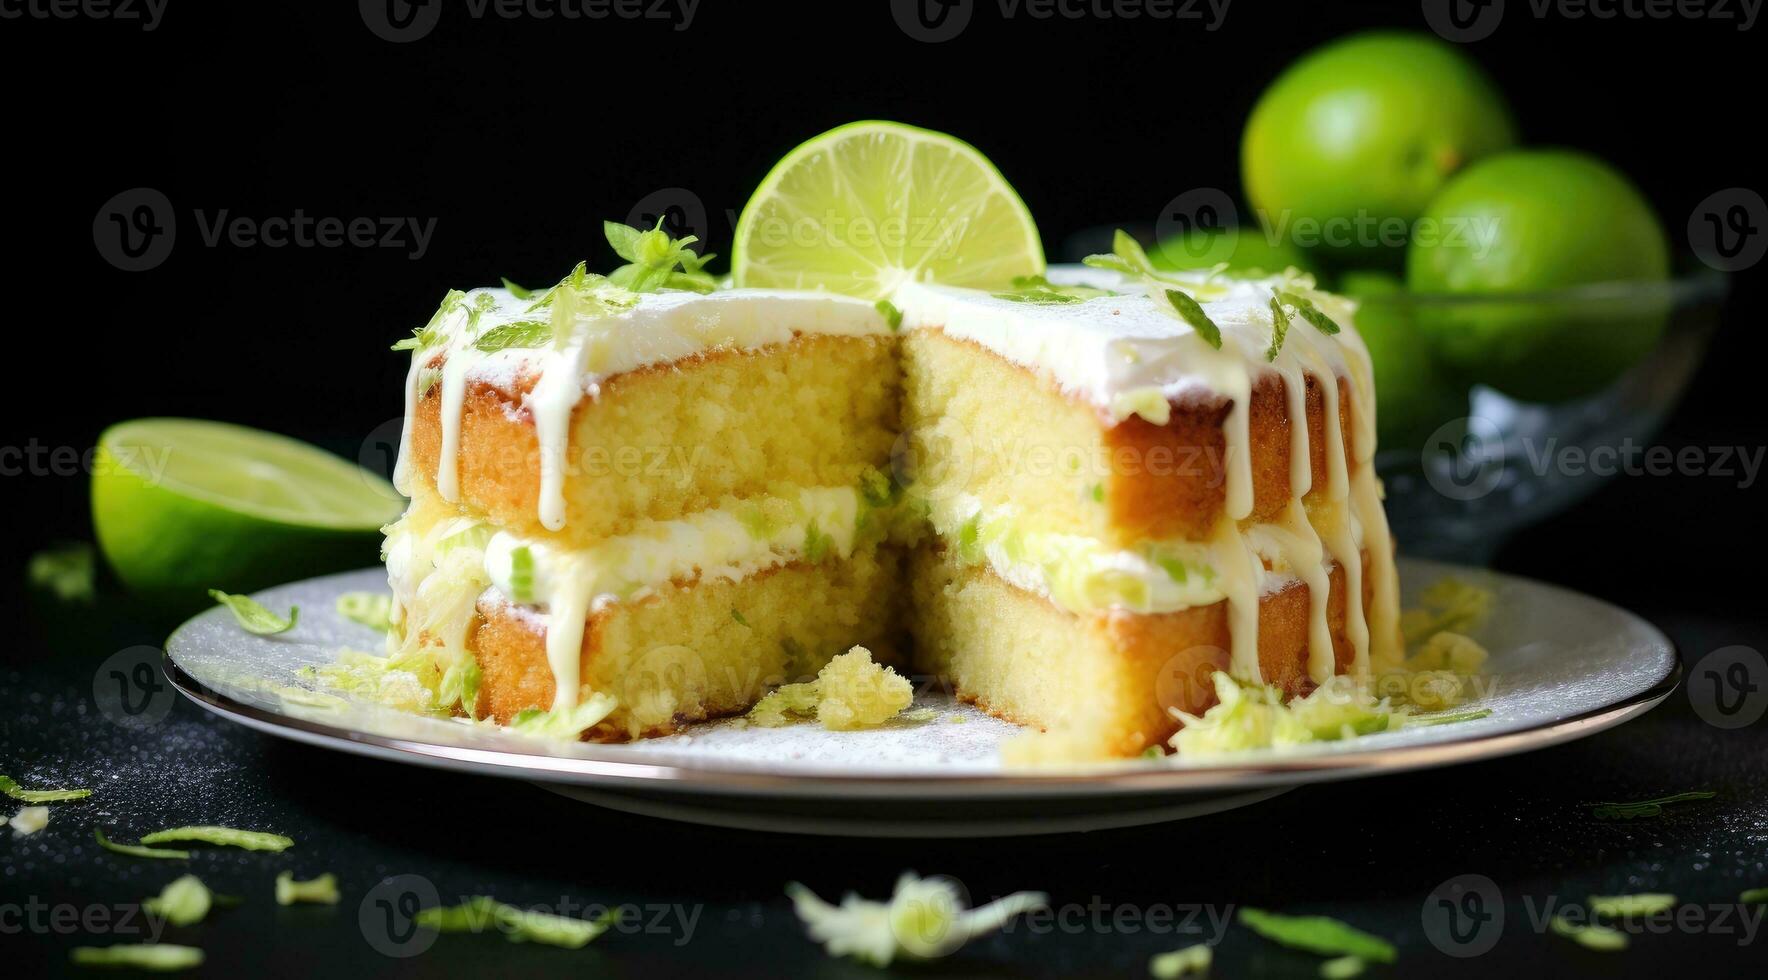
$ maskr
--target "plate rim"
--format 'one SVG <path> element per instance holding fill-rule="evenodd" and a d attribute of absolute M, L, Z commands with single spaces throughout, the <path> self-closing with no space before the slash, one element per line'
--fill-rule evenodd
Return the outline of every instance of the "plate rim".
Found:
<path fill-rule="evenodd" d="M 1607 606 L 1657 634 L 1669 654 L 1666 672 L 1651 685 L 1614 703 L 1541 725 L 1437 743 L 1295 756 L 1269 755 L 1243 764 L 1188 767 L 1109 763 L 1082 770 L 1030 770 L 983 774 L 973 772 L 885 773 L 817 771 L 787 774 L 740 767 L 680 765 L 668 762 L 584 758 L 514 750 L 470 748 L 369 733 L 260 709 L 208 687 L 178 665 L 170 650 L 183 625 L 168 638 L 161 666 L 175 689 L 204 709 L 252 729 L 297 742 L 373 758 L 505 778 L 638 788 L 661 792 L 823 798 L 833 794 L 979 798 L 1172 793 L 1308 783 L 1382 775 L 1499 758 L 1561 744 L 1614 727 L 1664 702 L 1680 684 L 1684 671 L 1680 648 L 1654 624 L 1605 600 L 1520 576 L 1506 576 Z"/>

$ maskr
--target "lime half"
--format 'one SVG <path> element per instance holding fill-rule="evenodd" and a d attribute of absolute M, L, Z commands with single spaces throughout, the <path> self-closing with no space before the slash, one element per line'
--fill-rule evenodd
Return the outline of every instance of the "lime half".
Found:
<path fill-rule="evenodd" d="M 244 427 L 200 420 L 151 418 L 120 423 L 103 432 L 92 476 L 93 519 L 100 548 L 124 585 L 140 595 L 182 603 L 198 603 L 210 587 L 242 593 L 290 579 L 369 564 L 378 557 L 378 528 L 400 516 L 402 498 L 386 480 L 350 462 L 293 439 Z"/>
<path fill-rule="evenodd" d="M 799 145 L 774 166 L 750 199 L 737 223 L 732 276 L 739 287 L 822 289 L 868 299 L 884 299 L 905 281 L 926 281 L 988 289 L 1005 288 L 1017 276 L 1042 274 L 1045 261 L 1036 225 L 1019 195 L 980 151 L 951 136 L 893 122 L 867 121 L 841 126 Z"/>

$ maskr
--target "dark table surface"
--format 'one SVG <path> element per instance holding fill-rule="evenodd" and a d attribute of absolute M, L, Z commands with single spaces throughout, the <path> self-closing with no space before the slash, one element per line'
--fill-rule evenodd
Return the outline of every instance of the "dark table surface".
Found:
<path fill-rule="evenodd" d="M 805 937 L 781 890 L 796 879 L 831 899 L 849 888 L 882 898 L 903 869 L 955 876 L 976 901 L 1022 889 L 1047 890 L 1062 917 L 988 938 L 914 971 L 934 975 L 1143 975 L 1150 954 L 1218 939 L 1215 976 L 1314 976 L 1319 958 L 1276 947 L 1229 922 L 1238 906 L 1333 915 L 1397 942 L 1396 975 L 1761 975 L 1768 959 L 1762 908 L 1738 905 L 1741 890 L 1768 885 L 1768 724 L 1728 731 L 1703 721 L 1685 689 L 1631 724 L 1557 748 L 1488 763 L 1299 789 L 1259 805 L 1206 818 L 1131 830 L 970 841 L 832 839 L 720 830 L 605 811 L 518 781 L 466 776 L 349 756 L 258 734 L 213 717 L 168 691 L 166 717 L 140 731 L 112 724 L 93 702 L 93 667 L 112 651 L 159 641 L 164 626 L 129 615 L 121 602 L 68 610 L 37 599 L 29 641 L 9 652 L 0 681 L 0 769 L 28 784 L 93 787 L 89 801 L 54 806 L 48 829 L 22 840 L 0 835 L 0 925 L 8 965 L 20 975 L 66 972 L 69 947 L 146 939 L 135 904 L 187 869 L 243 903 L 159 938 L 203 947 L 208 975 L 456 975 L 476 972 L 656 976 L 717 971 L 734 975 L 872 975 L 870 968 L 828 959 Z M 476 894 L 579 913 L 607 903 L 640 907 L 628 926 L 579 951 L 507 943 L 495 935 L 444 935 L 416 956 L 396 957 L 371 899 L 410 887 L 448 901 Z M 1543 930 L 1555 903 L 1581 905 L 1587 895 L 1667 891 L 1682 899 L 1681 919 L 1642 925 L 1626 953 L 1593 953 Z M 204 849 L 185 865 L 114 856 L 92 843 L 94 825 L 125 841 L 160 826 L 205 822 L 283 832 L 299 842 L 283 855 Z M 1433 946 L 1422 926 L 1432 892 L 1445 884 L 1479 884 L 1489 878 L 1504 911 L 1466 934 L 1488 952 L 1455 959 Z M 1768 650 L 1764 625 L 1639 603 L 1634 605 L 1672 635 L 1687 663 L 1732 644 Z M 1589 801 L 1642 799 L 1701 788 L 1718 798 L 1673 808 L 1658 818 L 1622 823 L 1594 820 Z M 273 877 L 286 868 L 301 878 L 334 871 L 344 896 L 336 907 L 275 905 Z M 1508 550 L 1499 563 L 1537 573 L 1556 549 L 1550 531 L 1529 548 Z"/>

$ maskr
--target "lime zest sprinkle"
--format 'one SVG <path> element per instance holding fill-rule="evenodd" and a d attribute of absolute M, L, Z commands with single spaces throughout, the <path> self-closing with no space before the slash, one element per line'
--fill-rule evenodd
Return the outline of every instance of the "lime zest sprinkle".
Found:
<path fill-rule="evenodd" d="M 1677 904 L 1677 896 L 1667 893 L 1642 893 L 1629 895 L 1599 896 L 1593 895 L 1588 897 L 1588 904 L 1592 912 L 1598 916 L 1612 918 L 1626 918 L 1647 917 L 1669 910 Z"/>
<path fill-rule="evenodd" d="M 354 591 L 341 594 L 336 601 L 335 610 L 342 617 L 365 626 L 385 632 L 391 629 L 392 598 L 389 594 L 369 591 Z"/>
<path fill-rule="evenodd" d="M 531 546 L 521 545 L 510 550 L 509 582 L 512 593 L 510 597 L 519 603 L 529 603 L 533 601 L 535 561 Z"/>
<path fill-rule="evenodd" d="M 831 537 L 820 531 L 816 520 L 812 519 L 805 528 L 804 550 L 805 556 L 811 563 L 820 563 L 828 553 L 832 542 Z"/>
<path fill-rule="evenodd" d="M 1602 802 L 1589 804 L 1592 808 L 1592 816 L 1601 820 L 1626 820 L 1656 817 L 1662 815 L 1665 806 L 1686 802 L 1713 799 L 1717 794 L 1713 791 L 1688 791 L 1650 800 L 1631 802 Z"/>
<path fill-rule="evenodd" d="M 1319 975 L 1326 980 L 1347 980 L 1361 975 L 1366 970 L 1367 961 L 1358 956 L 1348 955 L 1327 960 L 1320 965 Z"/>
<path fill-rule="evenodd" d="M 1081 303 L 1089 299 L 1112 295 L 1110 290 L 1080 285 L 1062 285 L 1050 282 L 1044 275 L 1024 275 L 1012 277 L 1012 289 L 991 294 L 997 299 L 1040 305 L 1067 305 Z"/>
<path fill-rule="evenodd" d="M 532 911 L 499 902 L 489 896 L 474 896 L 455 906 L 421 909 L 412 919 L 417 926 L 448 933 L 481 932 L 491 929 L 502 932 L 510 942 L 530 942 L 572 949 L 582 948 L 620 921 L 623 910 L 618 906 L 610 908 L 597 918 L 589 920 Z"/>
<path fill-rule="evenodd" d="M 1184 948 L 1153 956 L 1149 962 L 1149 973 L 1158 980 L 1177 980 L 1182 977 L 1208 975 L 1213 959 L 1213 948 L 1207 944 L 1200 943 Z"/>
<path fill-rule="evenodd" d="M 887 299 L 879 299 L 874 305 L 875 309 L 884 317 L 889 328 L 893 332 L 899 331 L 903 320 L 903 312 Z"/>
<path fill-rule="evenodd" d="M 106 838 L 101 828 L 94 827 L 95 841 L 102 847 L 115 853 L 144 858 L 165 859 L 188 859 L 190 855 L 189 851 L 116 843 Z"/>
<path fill-rule="evenodd" d="M 1551 931 L 1555 934 L 1569 939 L 1591 950 L 1613 952 L 1625 950 L 1631 941 L 1626 933 L 1611 927 L 1595 923 L 1581 924 L 1573 922 L 1563 915 L 1555 915 L 1550 921 Z"/>
<path fill-rule="evenodd" d="M 208 589 L 208 595 L 231 612 L 241 628 L 252 634 L 263 636 L 280 634 L 293 629 L 298 619 L 299 608 L 292 605 L 286 618 L 278 615 L 248 596 L 227 593 L 217 589 Z"/>
<path fill-rule="evenodd" d="M 204 962 L 204 954 L 201 949 L 182 945 L 154 943 L 120 944 L 104 947 L 76 947 L 70 951 L 70 961 L 74 966 L 130 968 L 158 972 L 171 972 L 195 968 Z"/>
<path fill-rule="evenodd" d="M 507 277 L 500 277 L 500 281 L 504 289 L 509 292 L 515 298 L 519 300 L 529 300 L 533 298 L 534 291 L 516 284 Z"/>
<path fill-rule="evenodd" d="M 187 926 L 201 921 L 209 913 L 214 896 L 197 876 L 190 874 L 185 874 L 168 883 L 157 896 L 147 898 L 142 902 L 144 910 L 160 917 L 175 926 Z"/>
<path fill-rule="evenodd" d="M 648 231 L 610 221 L 603 222 L 604 235 L 618 256 L 628 262 L 609 273 L 608 280 L 617 286 L 639 293 L 655 292 L 667 288 L 706 294 L 715 290 L 716 282 L 702 267 L 716 255 L 699 255 L 689 247 L 700 239 L 693 234 L 677 240 L 661 229 L 665 218 L 660 216 L 655 227 Z"/>
<path fill-rule="evenodd" d="M 474 341 L 474 348 L 485 353 L 493 353 L 510 348 L 534 348 L 542 346 L 553 338 L 553 325 L 550 320 L 526 319 L 498 325 L 479 334 Z"/>
<path fill-rule="evenodd" d="M 1482 719 L 1488 717 L 1493 713 L 1491 708 L 1482 708 L 1458 712 L 1415 715 L 1408 719 L 1408 723 L 1413 725 L 1428 726 L 1457 723 Z"/>
<path fill-rule="evenodd" d="M 1309 298 L 1288 291 L 1280 291 L 1276 294 L 1282 302 L 1294 307 L 1299 315 L 1322 333 L 1331 336 L 1341 332 L 1340 326 L 1326 314 L 1318 309 Z"/>
<path fill-rule="evenodd" d="M 31 555 L 27 568 L 27 579 L 32 586 L 48 591 L 61 601 L 90 604 L 96 599 L 96 561 L 93 545 L 85 542 L 72 542 L 57 545 Z"/>
<path fill-rule="evenodd" d="M 140 842 L 145 845 L 151 845 L 173 842 L 193 842 L 236 847 L 247 850 L 279 852 L 293 845 L 293 839 L 285 836 L 266 832 L 245 830 L 213 825 L 191 825 L 165 829 L 142 836 Z"/>
<path fill-rule="evenodd" d="M 837 906 L 829 904 L 798 882 L 788 883 L 785 890 L 807 932 L 830 956 L 847 957 L 884 968 L 895 959 L 926 960 L 949 954 L 977 936 L 998 929 L 1016 915 L 1048 907 L 1048 895 L 1040 892 L 1018 892 L 973 909 L 965 909 L 955 883 L 943 878 L 922 879 L 907 871 L 898 880 L 889 903 L 865 900 L 850 891 Z"/>
<path fill-rule="evenodd" d="M 1273 290 L 1273 294 L 1270 300 L 1270 308 L 1273 320 L 1273 329 L 1271 342 L 1265 353 L 1266 362 L 1274 362 L 1285 342 L 1290 323 L 1290 317 L 1285 309 L 1277 291 Z"/>
<path fill-rule="evenodd" d="M 278 905 L 286 906 L 301 902 L 315 904 L 336 904 L 341 900 L 335 875 L 328 872 L 306 881 L 297 881 L 291 871 L 280 872 L 275 881 L 275 900 Z"/>
<path fill-rule="evenodd" d="M 0 793 L 18 801 L 34 804 L 56 802 L 68 802 L 83 799 L 92 795 L 92 790 L 85 789 L 26 790 L 22 788 L 11 776 L 0 775 Z"/>
<path fill-rule="evenodd" d="M 1183 320 L 1191 326 L 1212 347 L 1220 351 L 1223 342 L 1219 327 L 1206 314 L 1199 303 L 1190 295 L 1179 289 L 1166 287 L 1163 292 L 1167 301 Z"/>
<path fill-rule="evenodd" d="M 731 607 L 731 617 L 737 623 L 747 628 L 752 628 L 749 622 L 737 608 Z"/>
<path fill-rule="evenodd" d="M 1238 912 L 1239 921 L 1260 935 L 1282 945 L 1328 956 L 1352 957 L 1387 964 L 1393 963 L 1397 958 L 1397 950 L 1390 942 L 1355 928 L 1339 920 L 1323 916 L 1292 916 L 1246 907 Z"/>
<path fill-rule="evenodd" d="M 507 728 L 521 735 L 569 741 L 578 740 L 582 734 L 602 721 L 615 710 L 619 702 L 611 695 L 596 691 L 573 707 L 553 710 L 529 708 L 516 713 Z"/>

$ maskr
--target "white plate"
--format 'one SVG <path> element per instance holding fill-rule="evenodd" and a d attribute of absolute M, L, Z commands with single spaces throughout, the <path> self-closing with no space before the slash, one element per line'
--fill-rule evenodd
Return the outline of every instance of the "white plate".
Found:
<path fill-rule="evenodd" d="M 1403 558 L 1400 573 L 1407 596 L 1449 573 L 1495 589 L 1497 614 L 1479 636 L 1489 649 L 1483 719 L 1190 765 L 1134 760 L 1060 771 L 1002 769 L 998 743 L 1020 730 L 937 692 L 920 693 L 915 707 L 935 709 L 938 718 L 857 732 L 828 732 L 813 724 L 769 729 L 711 721 L 674 736 L 621 745 L 554 743 L 452 720 L 418 717 L 370 704 L 320 704 L 285 692 L 309 685 L 297 675 L 301 668 L 327 662 L 345 647 L 379 652 L 380 634 L 336 615 L 335 600 L 344 591 L 385 590 L 385 571 L 377 568 L 292 583 L 255 596 L 272 609 L 302 608 L 297 629 L 274 638 L 247 635 L 220 606 L 189 620 L 167 640 L 166 673 L 183 694 L 216 713 L 259 730 L 306 743 L 401 762 L 542 782 L 566 795 L 630 812 L 735 827 L 818 833 L 918 836 L 995 835 L 1119 827 L 1195 816 L 1261 800 L 1298 785 L 1487 759 L 1553 745 L 1608 728 L 1646 711 L 1673 691 L 1680 672 L 1673 647 L 1662 633 L 1634 615 L 1589 597 L 1539 582 Z"/>

